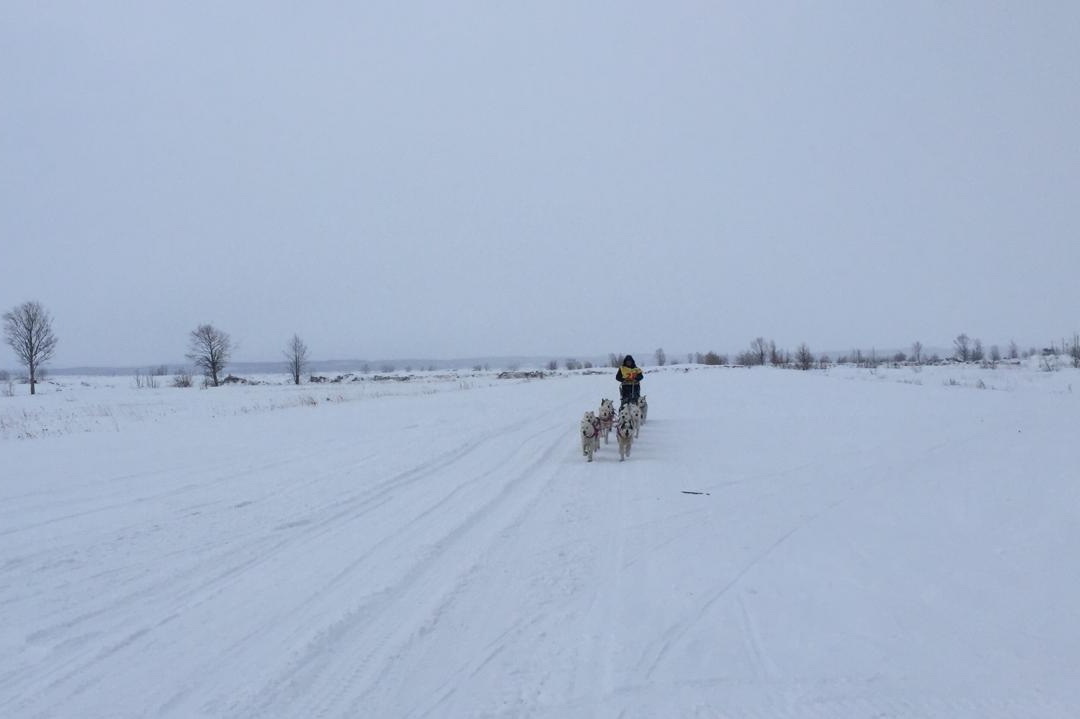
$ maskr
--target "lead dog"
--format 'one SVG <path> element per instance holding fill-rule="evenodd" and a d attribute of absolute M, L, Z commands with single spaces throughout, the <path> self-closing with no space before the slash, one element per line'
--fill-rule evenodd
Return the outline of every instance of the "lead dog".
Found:
<path fill-rule="evenodd" d="M 623 407 L 619 412 L 618 418 L 615 427 L 616 436 L 619 448 L 620 460 L 621 461 L 630 456 L 631 448 L 634 435 L 634 429 L 630 411 L 627 407 Z"/>
<path fill-rule="evenodd" d="M 648 405 L 647 403 L 646 396 L 642 395 L 639 400 L 638 405 L 640 409 L 641 413 L 641 423 L 644 424 L 647 418 Z"/>
<path fill-rule="evenodd" d="M 598 446 L 598 429 L 595 416 L 593 412 L 590 411 L 585 413 L 580 426 L 583 454 L 587 457 L 589 462 L 593 461 L 594 452 Z"/>
<path fill-rule="evenodd" d="M 598 417 L 600 421 L 600 430 L 604 437 L 605 444 L 609 444 L 609 438 L 614 422 L 615 412 L 612 399 L 602 399 L 598 413 Z"/>

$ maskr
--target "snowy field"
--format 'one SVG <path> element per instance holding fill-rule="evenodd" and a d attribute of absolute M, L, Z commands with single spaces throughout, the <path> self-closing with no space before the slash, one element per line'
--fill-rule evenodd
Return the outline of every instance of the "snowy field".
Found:
<path fill-rule="evenodd" d="M 485 717 L 968 718 L 1080 716 L 1080 447 L 1080 370 L 1042 372 L 1032 367 L 800 371 L 646 367 L 649 418 L 627 462 L 620 464 L 614 439 L 588 464 L 576 436 L 581 413 L 618 392 L 611 371 L 523 380 L 479 373 L 417 375 L 413 380 L 329 384 L 228 386 L 212 390 L 136 387 L 131 377 L 56 377 L 35 396 L 0 397 L 0 717 L 77 719 L 166 717 L 309 718 Z"/>

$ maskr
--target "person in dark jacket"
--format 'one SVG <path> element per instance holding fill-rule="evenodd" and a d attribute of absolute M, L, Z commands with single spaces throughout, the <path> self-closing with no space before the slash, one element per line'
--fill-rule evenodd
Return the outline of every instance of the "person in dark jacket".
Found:
<path fill-rule="evenodd" d="M 617 369 L 616 378 L 620 383 L 620 390 L 621 406 L 630 403 L 637 403 L 640 396 L 640 383 L 643 377 L 643 371 L 636 366 L 634 359 L 631 355 L 626 355 L 621 366 Z"/>

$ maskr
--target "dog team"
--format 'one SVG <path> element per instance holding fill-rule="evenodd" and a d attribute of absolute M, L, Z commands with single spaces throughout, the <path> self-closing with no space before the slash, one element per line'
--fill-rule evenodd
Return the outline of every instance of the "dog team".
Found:
<path fill-rule="evenodd" d="M 589 462 L 593 461 L 595 452 L 600 449 L 600 436 L 603 435 L 604 443 L 608 445 L 611 431 L 614 429 L 621 462 L 630 456 L 633 441 L 639 436 L 641 426 L 645 423 L 648 406 L 646 396 L 640 396 L 636 402 L 632 401 L 625 402 L 616 414 L 612 399 L 602 399 L 598 411 L 586 411 L 582 420 L 580 432 L 583 452 Z"/>

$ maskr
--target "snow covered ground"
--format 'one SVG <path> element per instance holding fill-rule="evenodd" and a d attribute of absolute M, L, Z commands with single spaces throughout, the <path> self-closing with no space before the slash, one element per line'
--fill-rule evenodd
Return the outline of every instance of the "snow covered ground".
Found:
<path fill-rule="evenodd" d="M 620 464 L 613 439 L 589 465 L 576 438 L 581 414 L 618 390 L 609 372 L 508 380 L 481 373 L 421 375 L 407 382 L 232 386 L 211 390 L 135 387 L 132 378 L 57 378 L 37 396 L 0 397 L 0 717 L 129 717 L 679 717 L 964 718 L 1080 716 L 1080 499 L 1077 432 L 1080 372 L 1027 367 L 798 371 L 668 367 L 645 375 L 651 413 L 629 461 Z"/>

